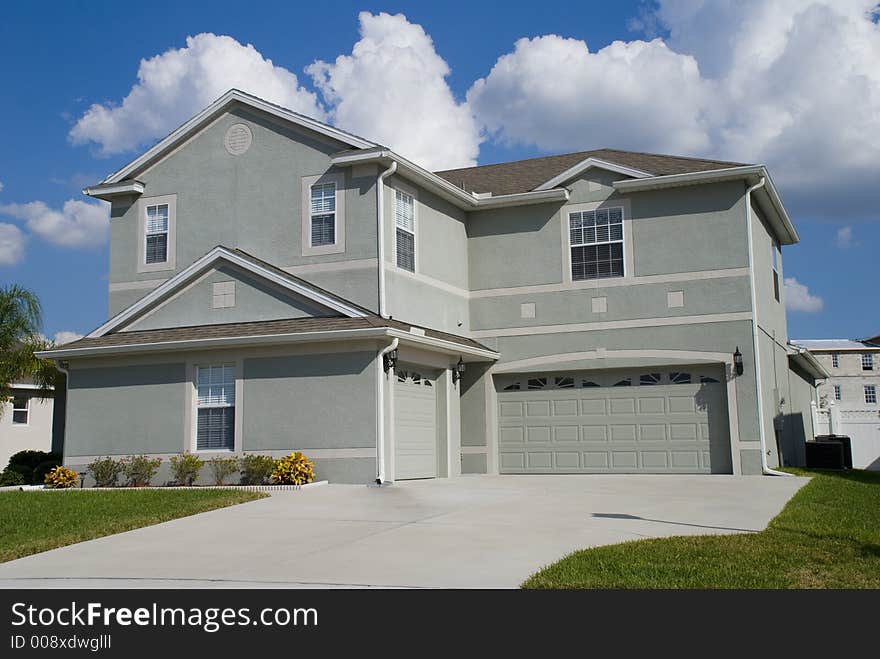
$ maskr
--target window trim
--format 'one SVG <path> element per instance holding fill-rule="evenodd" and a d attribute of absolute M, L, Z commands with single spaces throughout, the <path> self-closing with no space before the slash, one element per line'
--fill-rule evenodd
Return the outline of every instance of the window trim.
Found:
<path fill-rule="evenodd" d="M 634 260 L 634 254 L 632 238 L 632 218 L 629 198 L 565 205 L 559 210 L 559 225 L 561 230 L 563 251 L 562 259 L 563 267 L 563 284 L 575 284 L 580 287 L 593 288 L 599 288 L 607 281 L 626 282 L 633 280 Z M 605 208 L 623 208 L 622 228 L 623 232 L 623 276 L 600 279 L 573 279 L 572 274 L 571 245 L 569 225 L 569 214 L 579 212 L 596 210 Z"/>
<path fill-rule="evenodd" d="M 328 172 L 323 174 L 302 177 L 301 182 L 301 256 L 314 256 L 328 254 L 345 253 L 345 177 L 343 173 Z M 334 223 L 334 243 L 326 245 L 312 246 L 311 241 L 311 189 L 314 185 L 333 183 L 335 187 L 335 197 L 336 205 Z"/>
<path fill-rule="evenodd" d="M 26 395 L 17 395 L 13 393 L 10 403 L 12 410 L 10 419 L 11 421 L 11 425 L 17 427 L 28 427 L 30 424 L 30 416 L 31 408 L 30 404 L 33 397 Z M 26 413 L 26 421 L 23 423 L 14 421 L 15 412 L 22 412 L 22 411 Z M 25 408 L 15 407 L 15 398 L 24 398 L 25 402 Z"/>
<path fill-rule="evenodd" d="M 874 370 L 875 361 L 873 353 L 868 352 L 866 353 L 862 353 L 861 358 L 861 370 L 864 372 L 873 372 Z"/>
<path fill-rule="evenodd" d="M 842 388 L 840 384 L 832 385 L 832 396 L 835 401 L 842 401 Z"/>
<path fill-rule="evenodd" d="M 864 398 L 865 404 L 872 405 L 877 405 L 877 389 L 876 385 L 870 384 L 864 384 L 863 387 Z M 870 391 L 870 396 L 875 400 L 871 401 L 868 400 L 869 396 L 869 389 Z"/>
<path fill-rule="evenodd" d="M 836 352 L 831 354 L 831 362 L 832 368 L 839 368 L 839 353 L 836 353 Z"/>
<path fill-rule="evenodd" d="M 241 453 L 243 449 L 243 381 L 242 377 L 243 369 L 243 360 L 239 358 L 225 359 L 219 358 L 214 360 L 208 359 L 200 359 L 187 362 L 187 372 L 189 376 L 186 382 L 190 431 L 189 436 L 184 442 L 183 451 L 209 456 L 214 455 L 228 456 L 230 454 Z M 234 409 L 233 449 L 198 449 L 198 371 L 199 367 L 214 366 L 218 365 L 232 365 L 234 369 Z"/>
<path fill-rule="evenodd" d="M 774 298 L 777 303 L 782 303 L 782 281 L 781 254 L 781 247 L 776 239 L 771 239 L 771 267 L 773 278 Z"/>
<path fill-rule="evenodd" d="M 417 189 L 396 180 L 393 184 L 387 187 L 391 191 L 390 222 L 392 237 L 391 244 L 391 261 L 395 270 L 413 274 L 418 273 L 420 261 L 419 256 L 419 197 Z M 413 198 L 413 270 L 411 271 L 398 265 L 397 258 L 397 235 L 396 208 L 398 191 Z"/>
<path fill-rule="evenodd" d="M 136 206 L 138 215 L 137 272 L 140 273 L 172 270 L 176 269 L 176 194 L 138 199 Z M 148 206 L 168 205 L 168 224 L 166 261 L 157 263 L 146 263 L 147 238 L 146 233 L 146 217 Z"/>

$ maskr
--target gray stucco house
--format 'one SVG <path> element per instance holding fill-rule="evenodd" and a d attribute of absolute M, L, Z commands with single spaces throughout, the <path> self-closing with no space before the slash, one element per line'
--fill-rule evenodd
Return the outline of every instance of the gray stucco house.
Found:
<path fill-rule="evenodd" d="M 319 477 L 352 483 L 452 476 L 462 473 L 587 473 L 614 472 L 760 474 L 779 464 L 778 446 L 813 434 L 810 407 L 822 369 L 809 355 L 789 345 L 783 301 L 781 247 L 799 239 L 764 166 L 605 149 L 433 173 L 379 145 L 233 89 L 151 149 L 84 193 L 112 203 L 108 321 L 84 338 L 48 353 L 70 374 L 64 462 L 77 469 L 99 455 L 254 452 L 282 455 L 298 448 L 314 459 Z"/>

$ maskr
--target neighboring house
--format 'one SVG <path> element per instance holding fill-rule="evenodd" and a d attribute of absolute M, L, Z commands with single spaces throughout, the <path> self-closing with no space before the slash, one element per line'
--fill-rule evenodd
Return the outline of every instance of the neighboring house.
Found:
<path fill-rule="evenodd" d="M 880 406 L 878 402 L 880 389 L 880 337 L 863 340 L 829 339 L 821 340 L 798 340 L 793 342 L 811 352 L 829 374 L 828 379 L 818 385 L 819 405 L 817 434 L 832 433 L 851 436 L 852 441 L 854 466 L 859 468 L 880 469 Z"/>
<path fill-rule="evenodd" d="M 788 345 L 782 283 L 781 247 L 799 239 L 764 166 L 605 149 L 433 173 L 375 143 L 233 90 L 125 167 L 84 192 L 112 203 L 108 320 L 85 338 L 46 353 L 70 371 L 65 463 L 78 467 L 99 455 L 258 452 L 280 455 L 299 448 L 315 460 L 319 477 L 347 483 L 478 473 L 759 473 L 778 464 L 777 442 L 813 436 L 810 408 L 815 377 L 824 376 L 813 360 Z"/>
<path fill-rule="evenodd" d="M 0 414 L 0 472 L 6 467 L 11 456 L 23 450 L 51 451 L 53 447 L 53 426 L 54 402 L 52 397 L 41 398 L 37 385 L 20 381 L 11 385 L 11 401 L 0 403 L 2 410 Z M 61 445 L 58 441 L 55 448 Z"/>

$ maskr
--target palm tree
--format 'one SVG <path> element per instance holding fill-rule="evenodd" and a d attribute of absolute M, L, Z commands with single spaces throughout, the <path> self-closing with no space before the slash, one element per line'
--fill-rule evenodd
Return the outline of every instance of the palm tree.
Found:
<path fill-rule="evenodd" d="M 8 400 L 11 393 L 10 385 L 23 379 L 30 380 L 39 387 L 39 396 L 46 398 L 59 381 L 60 374 L 51 361 L 38 358 L 34 353 L 52 346 L 39 332 L 42 321 L 42 313 L 39 301 L 34 292 L 17 285 L 0 287 L 0 400 Z"/>

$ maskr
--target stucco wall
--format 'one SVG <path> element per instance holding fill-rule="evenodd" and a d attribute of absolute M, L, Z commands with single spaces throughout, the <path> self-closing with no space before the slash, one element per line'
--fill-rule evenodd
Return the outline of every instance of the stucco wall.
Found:
<path fill-rule="evenodd" d="M 52 450 L 53 416 L 53 398 L 42 400 L 35 395 L 33 390 L 12 388 L 13 396 L 25 396 L 29 397 L 28 408 L 28 424 L 13 424 L 13 406 L 11 402 L 0 402 L 0 450 L 0 472 L 7 466 L 10 456 L 20 451 L 28 450 L 47 451 Z"/>

